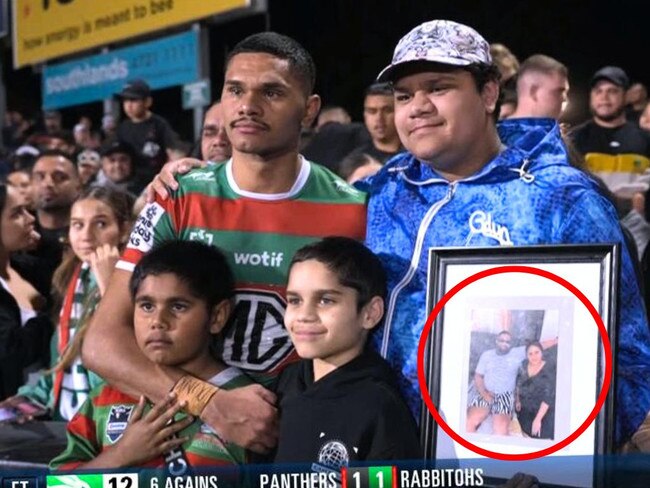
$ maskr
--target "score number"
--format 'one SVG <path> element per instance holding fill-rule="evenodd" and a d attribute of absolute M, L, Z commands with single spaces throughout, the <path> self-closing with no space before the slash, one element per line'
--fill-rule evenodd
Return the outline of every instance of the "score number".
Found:
<path fill-rule="evenodd" d="M 103 488 L 138 488 L 138 474 L 105 474 L 103 482 Z"/>
<path fill-rule="evenodd" d="M 357 468 L 343 468 L 342 472 L 343 488 L 397 488 L 397 471 L 395 466 L 378 466 L 380 467 Z"/>

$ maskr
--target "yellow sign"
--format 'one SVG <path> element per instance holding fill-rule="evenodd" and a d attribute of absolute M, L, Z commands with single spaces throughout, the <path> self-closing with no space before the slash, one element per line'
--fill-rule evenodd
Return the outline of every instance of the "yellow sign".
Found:
<path fill-rule="evenodd" d="M 18 67 L 43 61 L 93 47 L 100 46 L 120 40 L 248 6 L 251 0 L 14 0 L 13 9 L 14 31 L 14 67 Z"/>

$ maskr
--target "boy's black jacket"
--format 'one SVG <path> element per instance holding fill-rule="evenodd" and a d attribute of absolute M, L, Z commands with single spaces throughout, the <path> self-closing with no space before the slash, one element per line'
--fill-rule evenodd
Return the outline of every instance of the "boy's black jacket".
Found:
<path fill-rule="evenodd" d="M 358 461 L 373 461 L 397 459 L 417 459 L 422 457 L 415 421 L 400 394 L 392 369 L 382 358 L 373 351 L 368 350 L 348 363 L 338 368 L 314 383 L 312 360 L 303 360 L 286 368 L 279 378 L 276 391 L 280 408 L 280 436 L 274 463 L 309 463 L 338 470 L 342 463 Z"/>

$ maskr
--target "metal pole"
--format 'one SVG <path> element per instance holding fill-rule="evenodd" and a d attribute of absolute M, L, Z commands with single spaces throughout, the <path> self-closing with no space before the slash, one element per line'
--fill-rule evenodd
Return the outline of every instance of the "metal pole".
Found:
<path fill-rule="evenodd" d="M 208 33 L 207 29 L 199 23 L 192 23 L 192 29 L 196 32 L 198 32 L 198 61 L 199 65 L 198 67 L 199 79 L 208 79 L 208 86 L 210 86 L 209 65 L 209 53 Z M 193 110 L 193 125 L 194 141 L 198 140 L 200 137 L 203 123 L 204 111 L 204 107 L 195 107 Z"/>

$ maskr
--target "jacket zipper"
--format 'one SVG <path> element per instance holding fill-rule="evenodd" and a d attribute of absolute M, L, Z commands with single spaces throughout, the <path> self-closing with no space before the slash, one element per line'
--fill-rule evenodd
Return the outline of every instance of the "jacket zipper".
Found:
<path fill-rule="evenodd" d="M 446 197 L 431 206 L 423 218 L 418 230 L 415 246 L 409 268 L 406 274 L 393 290 L 390 295 L 380 353 L 382 357 L 387 358 L 388 350 L 388 345 L 394 310 L 399 293 L 410 283 L 417 269 L 421 254 L 425 236 L 433 218 L 444 205 L 450 201 L 455 193 L 457 182 L 450 182 Z"/>

